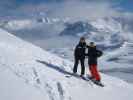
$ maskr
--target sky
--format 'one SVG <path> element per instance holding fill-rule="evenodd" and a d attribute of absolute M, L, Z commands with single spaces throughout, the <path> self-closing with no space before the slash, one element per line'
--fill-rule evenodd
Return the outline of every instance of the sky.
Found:
<path fill-rule="evenodd" d="M 67 16 L 80 16 L 80 17 L 84 16 L 88 16 L 88 14 L 86 14 L 86 12 L 93 16 L 91 17 L 98 16 L 103 16 L 107 15 L 109 16 L 113 15 L 114 16 L 119 15 L 119 13 L 124 13 L 127 15 L 132 15 L 133 13 L 133 8 L 132 3 L 133 5 L 133 0 L 1 0 L 0 3 L 0 18 L 4 18 L 8 16 L 8 17 L 13 16 L 31 16 L 35 14 L 37 15 L 40 12 L 45 12 L 41 15 L 45 15 L 46 13 L 50 16 L 54 16 L 58 17 L 63 16 L 61 17 Z M 74 15 L 73 12 L 77 12 L 79 12 L 74 14 L 76 15 Z"/>
<path fill-rule="evenodd" d="M 133 12 L 133 0 L 122 0 L 118 6 L 119 6 L 125 10 L 126 11 Z"/>

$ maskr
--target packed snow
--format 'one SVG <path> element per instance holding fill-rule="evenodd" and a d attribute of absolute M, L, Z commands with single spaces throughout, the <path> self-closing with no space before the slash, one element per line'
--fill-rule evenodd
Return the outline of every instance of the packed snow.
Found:
<path fill-rule="evenodd" d="M 31 44 L 24 41 L 20 39 L 1 29 L 0 30 L 0 78 L 1 82 L 0 87 L 0 99 L 3 100 L 57 100 L 82 100 L 80 99 L 86 100 L 90 99 L 95 100 L 99 99 L 100 100 L 105 100 L 103 99 L 112 100 L 132 100 L 133 96 L 132 94 L 133 92 L 133 85 L 130 84 L 120 79 L 105 75 L 101 73 L 102 77 L 102 82 L 104 83 L 105 87 L 103 87 L 103 88 L 93 84 L 91 81 L 87 81 L 83 80 L 80 78 L 72 76 L 71 78 L 65 77 L 71 75 L 73 66 L 73 62 L 68 61 L 59 57 Z"/>

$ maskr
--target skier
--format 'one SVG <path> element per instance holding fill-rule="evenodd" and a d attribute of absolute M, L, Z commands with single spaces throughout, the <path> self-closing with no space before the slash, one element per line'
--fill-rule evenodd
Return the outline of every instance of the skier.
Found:
<path fill-rule="evenodd" d="M 85 73 L 85 64 L 84 66 L 85 57 L 86 43 L 85 38 L 83 37 L 81 37 L 79 43 L 76 47 L 74 51 L 75 62 L 73 70 L 73 73 L 76 73 L 77 72 L 77 68 L 80 60 L 81 66 L 81 75 L 79 76 L 83 77 Z"/>
<path fill-rule="evenodd" d="M 87 55 L 88 57 L 88 61 L 89 69 L 91 73 L 91 75 L 90 79 L 97 81 L 95 82 L 100 82 L 101 80 L 101 78 L 97 68 L 97 58 L 101 56 L 102 56 L 103 52 L 102 54 L 102 51 L 98 50 L 96 47 L 95 43 L 94 42 L 90 42 L 90 45 L 86 47 L 88 47 L 88 51 Z"/>

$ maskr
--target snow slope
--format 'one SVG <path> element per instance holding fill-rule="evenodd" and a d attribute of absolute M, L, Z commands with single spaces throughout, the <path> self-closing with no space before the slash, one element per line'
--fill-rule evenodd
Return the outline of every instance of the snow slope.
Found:
<path fill-rule="evenodd" d="M 78 78 L 79 77 L 75 77 L 67 78 L 66 76 L 71 74 L 71 71 L 73 66 L 72 62 L 70 62 L 64 59 L 58 57 L 41 49 L 14 36 L 1 29 L 0 30 L 0 81 L 1 79 L 0 86 L 0 100 L 89 100 L 87 99 L 95 100 L 99 99 L 100 100 L 132 100 L 133 96 L 132 94 L 133 92 L 133 86 L 127 83 L 122 80 L 102 74 L 102 80 L 105 85 L 104 89 L 95 85 L 89 81 L 85 81 Z"/>

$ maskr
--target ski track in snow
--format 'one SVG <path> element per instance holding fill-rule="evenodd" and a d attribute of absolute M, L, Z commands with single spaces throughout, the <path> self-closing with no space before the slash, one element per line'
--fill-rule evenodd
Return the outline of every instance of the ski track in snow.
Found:
<path fill-rule="evenodd" d="M 57 86 L 60 97 L 61 100 L 64 100 L 64 91 L 62 86 L 60 82 L 57 82 Z"/>

